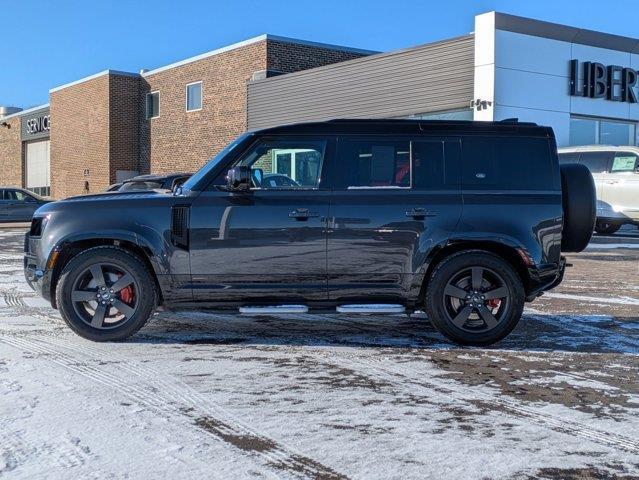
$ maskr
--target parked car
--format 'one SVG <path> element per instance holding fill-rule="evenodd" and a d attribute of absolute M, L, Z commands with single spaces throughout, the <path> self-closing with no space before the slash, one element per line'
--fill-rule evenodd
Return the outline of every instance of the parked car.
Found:
<path fill-rule="evenodd" d="M 104 190 L 105 192 L 118 191 L 122 185 L 121 181 L 120 183 L 116 183 L 109 186 Z"/>
<path fill-rule="evenodd" d="M 174 174 L 160 175 L 153 174 L 145 175 L 140 175 L 129 179 L 123 182 L 121 186 L 116 190 L 121 191 L 147 190 L 162 189 L 172 191 L 174 187 L 182 185 L 193 173 L 172 173 Z"/>
<path fill-rule="evenodd" d="M 0 222 L 27 222 L 31 221 L 34 212 L 41 206 L 51 201 L 22 188 L 14 187 L 4 187 L 0 186 Z"/>
<path fill-rule="evenodd" d="M 159 304 L 171 308 L 225 308 L 245 313 L 291 313 L 332 309 L 346 313 L 399 313 L 425 309 L 431 322 L 447 337 L 462 344 L 486 345 L 504 338 L 518 323 L 525 303 L 561 283 L 566 263 L 561 253 L 584 250 L 592 234 L 595 216 L 595 194 L 592 176 L 583 165 L 559 166 L 553 129 L 526 123 L 395 120 L 337 120 L 279 127 L 244 134 L 219 153 L 172 194 L 159 191 L 137 192 L 133 195 L 101 194 L 72 198 L 42 207 L 36 214 L 25 244 L 25 273 L 28 283 L 45 297 L 78 335 L 96 341 L 122 340 L 139 331 Z M 287 186 L 258 181 L 273 173 L 290 178 Z"/>
<path fill-rule="evenodd" d="M 593 146 L 572 147 L 559 149 L 559 158 L 560 164 L 571 163 L 578 163 L 586 166 L 591 172 L 595 182 L 597 198 L 597 216 L 595 231 L 602 234 L 611 234 L 616 232 L 625 224 L 633 224 L 639 226 L 639 148 L 632 146 L 606 146 L 597 145 Z"/>

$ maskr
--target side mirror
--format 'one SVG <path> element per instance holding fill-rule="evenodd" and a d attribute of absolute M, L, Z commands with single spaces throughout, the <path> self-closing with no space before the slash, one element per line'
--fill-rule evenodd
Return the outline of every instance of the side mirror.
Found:
<path fill-rule="evenodd" d="M 245 166 L 236 166 L 228 171 L 226 176 L 227 186 L 230 190 L 235 191 L 246 191 L 250 190 L 251 182 L 251 171 L 249 167 Z"/>

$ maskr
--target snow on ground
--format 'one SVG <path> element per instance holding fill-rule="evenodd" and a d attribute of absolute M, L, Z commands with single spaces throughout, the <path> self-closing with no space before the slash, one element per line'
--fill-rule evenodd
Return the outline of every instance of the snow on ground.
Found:
<path fill-rule="evenodd" d="M 639 252 L 620 248 L 586 252 L 569 258 L 574 265 L 555 294 L 530 303 L 523 320 L 513 334 L 493 349 L 461 348 L 446 343 L 422 315 L 313 315 L 245 316 L 192 312 L 163 312 L 128 343 L 94 344 L 72 334 L 55 311 L 26 286 L 21 272 L 21 231 L 0 229 L 0 477 L 25 479 L 56 478 L 413 478 L 456 479 L 501 478 L 637 478 L 639 471 Z"/>

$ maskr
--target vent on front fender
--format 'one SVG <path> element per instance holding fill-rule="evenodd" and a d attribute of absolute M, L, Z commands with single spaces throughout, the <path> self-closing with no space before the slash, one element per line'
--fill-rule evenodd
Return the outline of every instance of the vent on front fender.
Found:
<path fill-rule="evenodd" d="M 188 249 L 189 245 L 189 214 L 190 210 L 189 206 L 176 205 L 172 207 L 171 228 L 171 240 L 174 245 L 181 248 Z"/>

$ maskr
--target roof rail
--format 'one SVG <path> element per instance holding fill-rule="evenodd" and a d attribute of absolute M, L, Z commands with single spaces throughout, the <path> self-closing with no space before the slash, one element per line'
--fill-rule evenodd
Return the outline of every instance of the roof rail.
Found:
<path fill-rule="evenodd" d="M 512 118 L 508 118 L 501 120 L 497 121 L 497 123 L 514 123 L 524 125 L 528 125 L 537 126 L 537 123 L 533 122 L 520 122 L 518 117 L 513 117 Z"/>

